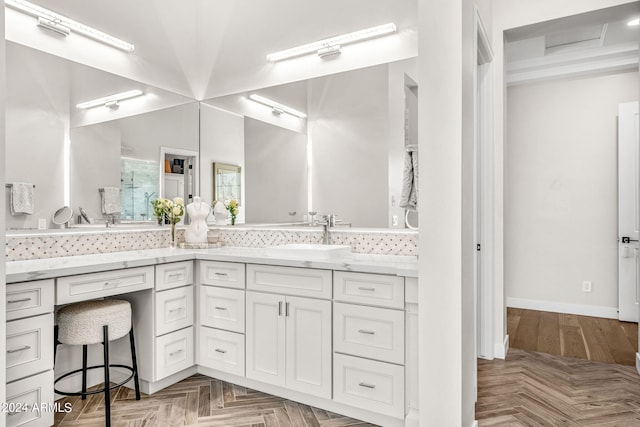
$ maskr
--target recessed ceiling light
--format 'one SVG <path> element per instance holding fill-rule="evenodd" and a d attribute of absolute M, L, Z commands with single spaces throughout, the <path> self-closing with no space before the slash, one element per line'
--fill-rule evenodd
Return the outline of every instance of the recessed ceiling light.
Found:
<path fill-rule="evenodd" d="M 86 25 L 59 14 L 50 10 L 24 0 L 5 0 L 5 5 L 19 11 L 39 18 L 39 26 L 52 30 L 67 36 L 71 32 L 76 32 L 85 36 L 125 51 L 130 52 L 134 50 L 134 45 Z"/>
<path fill-rule="evenodd" d="M 640 25 L 640 18 L 636 18 L 627 22 L 627 25 L 630 26 L 636 26 Z"/>
<path fill-rule="evenodd" d="M 395 23 L 386 24 L 357 31 L 321 40 L 281 51 L 267 55 L 267 60 L 275 62 L 281 60 L 309 54 L 313 53 L 317 53 L 321 55 L 326 55 L 329 53 L 339 53 L 341 45 L 352 43 L 386 35 L 396 32 L 397 29 Z"/>
<path fill-rule="evenodd" d="M 143 95 L 143 91 L 136 89 L 128 91 L 111 95 L 105 97 L 92 100 L 77 104 L 75 108 L 81 109 L 85 109 L 92 108 L 98 106 L 105 106 L 111 109 L 117 108 L 119 101 L 136 97 Z"/>
<path fill-rule="evenodd" d="M 279 115 L 285 113 L 292 115 L 299 118 L 305 118 L 308 116 L 301 112 L 294 109 L 281 104 L 269 99 L 256 94 L 252 94 L 248 97 L 253 101 L 271 107 L 274 114 Z"/>

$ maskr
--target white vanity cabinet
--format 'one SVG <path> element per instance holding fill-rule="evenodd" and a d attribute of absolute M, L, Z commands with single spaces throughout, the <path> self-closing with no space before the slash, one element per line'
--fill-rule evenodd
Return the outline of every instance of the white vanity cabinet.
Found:
<path fill-rule="evenodd" d="M 199 312 L 198 316 L 197 365 L 240 376 L 245 376 L 245 264 L 213 261 L 197 261 L 198 279 L 198 304 Z"/>
<path fill-rule="evenodd" d="M 331 272 L 327 270 L 320 270 L 258 265 L 247 265 L 247 276 L 246 341 L 247 345 L 246 376 L 251 379 L 283 387 L 306 394 L 331 399 L 331 301 L 298 296 L 311 294 L 331 298 Z"/>
<path fill-rule="evenodd" d="M 38 281 L 8 284 L 6 288 L 6 343 L 5 347 L 6 355 L 7 405 L 6 426 L 48 426 L 53 424 L 53 411 L 32 411 L 32 404 L 37 404 L 39 408 L 41 403 L 50 404 L 54 401 L 53 382 L 53 334 L 54 322 L 53 318 L 55 286 L 53 280 Z M 21 406 L 25 404 L 31 405 L 27 407 Z"/>
<path fill-rule="evenodd" d="M 338 402 L 397 418 L 405 418 L 405 323 L 404 300 L 404 278 L 396 276 L 370 274 L 350 272 L 334 272 L 334 296 L 333 336 L 334 356 L 333 399 Z"/>

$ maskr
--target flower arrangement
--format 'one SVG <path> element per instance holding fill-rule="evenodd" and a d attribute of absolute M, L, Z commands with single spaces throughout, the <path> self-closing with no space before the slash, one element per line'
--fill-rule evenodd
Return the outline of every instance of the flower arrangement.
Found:
<path fill-rule="evenodd" d="M 239 210 L 238 202 L 234 199 L 233 199 L 226 203 L 225 202 L 225 206 L 229 213 L 231 218 L 231 225 L 235 225 L 236 218 L 238 214 Z"/>
<path fill-rule="evenodd" d="M 156 199 L 152 203 L 154 214 L 158 221 L 158 224 L 161 224 L 166 217 L 171 225 L 171 245 L 175 246 L 175 226 L 181 219 L 185 212 L 184 199 L 177 197 L 172 200 L 165 198 Z"/>

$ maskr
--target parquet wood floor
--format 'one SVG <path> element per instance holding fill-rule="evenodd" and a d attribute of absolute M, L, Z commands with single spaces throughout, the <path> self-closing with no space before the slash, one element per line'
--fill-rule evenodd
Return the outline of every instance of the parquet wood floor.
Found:
<path fill-rule="evenodd" d="M 635 357 L 638 347 L 638 324 L 609 319 L 522 309 L 507 308 L 507 329 L 510 339 L 510 347 L 520 349 L 589 360 L 635 366 Z"/>
<path fill-rule="evenodd" d="M 195 375 L 150 396 L 143 394 L 141 401 L 135 401 L 135 393 L 127 388 L 121 387 L 112 393 L 112 427 L 163 427 L 186 426 L 211 427 L 340 427 L 375 427 L 374 425 L 316 408 L 200 375 Z M 56 413 L 54 426 L 67 427 L 75 426 L 90 427 L 104 426 L 104 396 L 100 394 L 89 397 L 84 401 L 76 397 L 60 399 L 61 408 L 65 403 L 70 401 L 73 405 L 71 413 Z"/>
<path fill-rule="evenodd" d="M 478 401 L 476 405 L 476 418 L 481 426 L 596 426 L 600 427 L 627 426 L 640 426 L 640 377 L 634 367 L 590 361 L 516 349 L 511 349 L 506 360 L 478 360 Z"/>

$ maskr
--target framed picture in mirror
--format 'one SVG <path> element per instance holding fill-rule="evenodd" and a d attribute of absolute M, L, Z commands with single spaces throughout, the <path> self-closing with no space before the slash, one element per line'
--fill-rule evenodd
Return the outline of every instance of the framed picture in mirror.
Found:
<path fill-rule="evenodd" d="M 213 163 L 213 200 L 225 202 L 233 199 L 237 201 L 239 206 L 241 203 L 241 166 L 232 165 L 220 163 Z"/>

